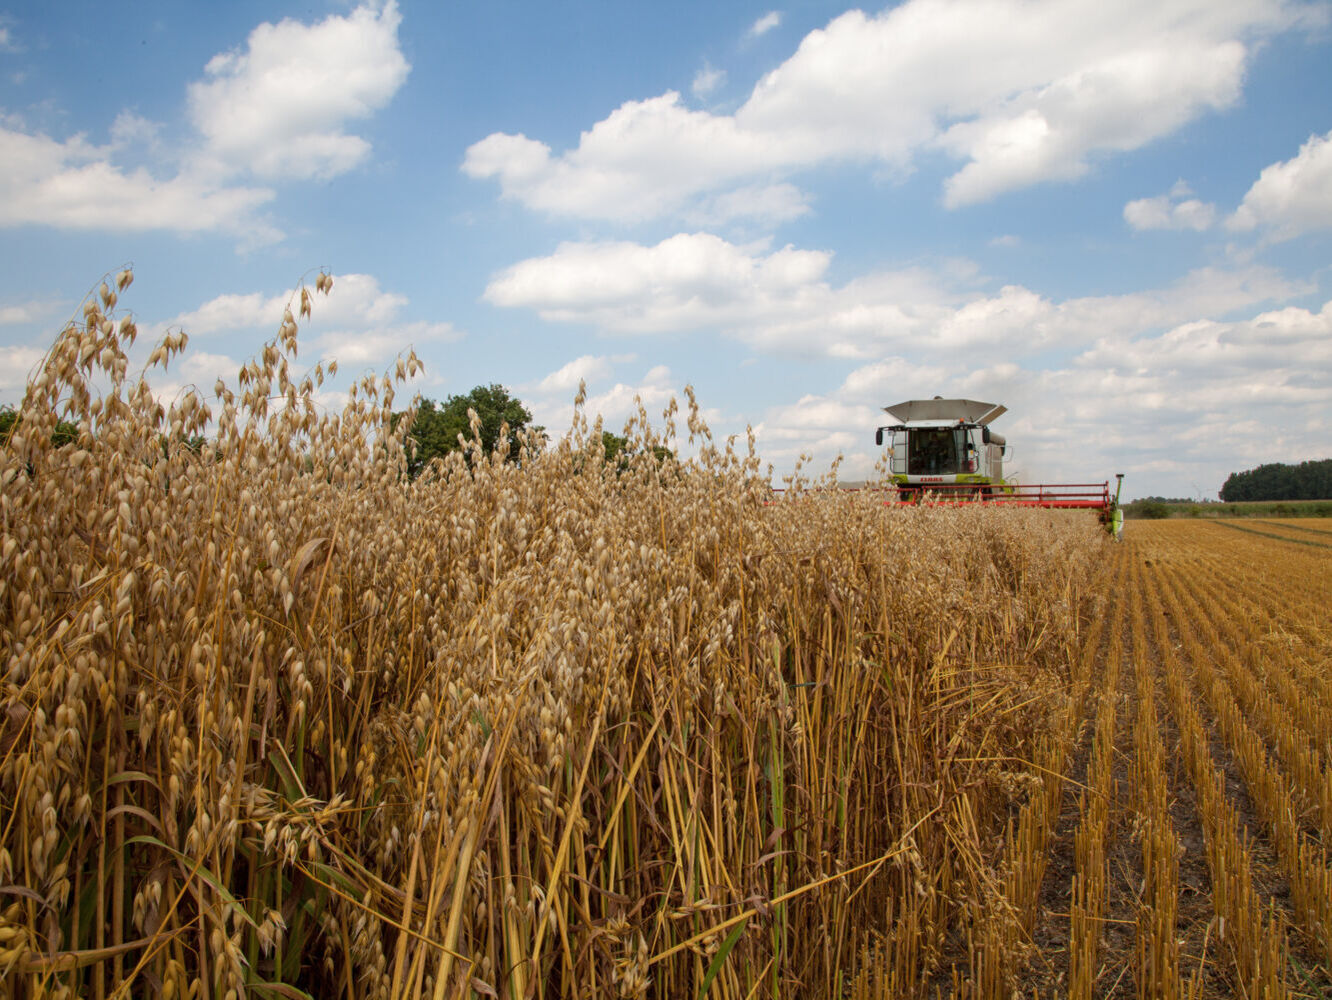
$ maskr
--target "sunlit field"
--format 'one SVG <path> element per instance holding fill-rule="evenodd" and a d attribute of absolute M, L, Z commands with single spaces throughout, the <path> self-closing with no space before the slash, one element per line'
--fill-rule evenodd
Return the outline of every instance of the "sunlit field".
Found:
<path fill-rule="evenodd" d="M 298 325 L 318 288 L 298 291 L 277 339 L 232 383 L 158 399 L 150 386 L 185 343 L 172 336 L 140 375 L 126 355 L 135 332 L 109 285 L 53 346 L 1 454 L 0 627 L 5 649 L 0 773 L 0 981 L 11 996 L 611 997 L 1270 996 L 1307 993 L 1327 983 L 1332 896 L 1325 846 L 1332 824 L 1329 534 L 1284 523 L 1135 522 L 1117 546 L 1085 512 L 885 505 L 881 493 L 792 490 L 775 497 L 753 442 L 714 441 L 693 404 L 633 421 L 628 461 L 606 461 L 599 424 L 581 413 L 567 435 L 527 440 L 516 463 L 470 448 L 408 479 L 399 387 L 417 362 L 362 382 L 341 414 L 314 404 L 325 370 L 297 363 Z M 74 425 L 74 441 L 53 441 L 58 420 Z M 691 459 L 656 458 L 662 444 Z"/>
<path fill-rule="evenodd" d="M 1115 556 L 1115 616 L 1125 624 L 1107 648 L 1086 790 L 1080 797 L 1071 901 L 1072 935 L 1068 953 L 1069 995 L 1105 995 L 1107 978 L 1130 972 L 1142 996 L 1326 996 L 1332 962 L 1332 879 L 1326 850 L 1332 826 L 1332 727 L 1332 636 L 1328 611 L 1332 588 L 1332 537 L 1310 521 L 1135 522 Z M 1096 924 L 1119 927 L 1120 933 L 1096 935 Z"/>

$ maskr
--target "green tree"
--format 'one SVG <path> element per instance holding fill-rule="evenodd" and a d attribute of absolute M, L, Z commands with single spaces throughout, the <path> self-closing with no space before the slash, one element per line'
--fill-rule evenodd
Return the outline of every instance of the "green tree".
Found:
<path fill-rule="evenodd" d="M 602 441 L 605 451 L 606 461 L 615 465 L 618 471 L 622 472 L 628 469 L 633 456 L 642 449 L 631 448 L 628 438 L 608 431 L 602 431 Z M 661 445 L 654 445 L 651 450 L 653 456 L 659 465 L 677 456 L 671 450 Z"/>
<path fill-rule="evenodd" d="M 480 419 L 480 440 L 487 455 L 497 448 L 506 451 L 510 460 L 517 460 L 520 450 L 519 433 L 530 426 L 532 414 L 519 400 L 498 384 L 476 387 L 465 395 L 450 395 L 441 404 L 429 399 L 421 401 L 409 437 L 417 443 L 415 458 L 409 458 L 409 474 L 415 478 L 431 459 L 460 449 L 459 434 L 465 441 L 472 438 L 468 410 L 474 410 Z M 508 437 L 501 442 L 500 430 L 508 422 Z"/>
<path fill-rule="evenodd" d="M 19 413 L 11 406 L 2 406 L 0 410 L 0 445 L 7 444 L 17 425 L 20 421 Z M 57 447 L 62 447 L 77 440 L 78 434 L 77 426 L 64 420 L 58 422 L 52 434 L 51 441 Z"/>
<path fill-rule="evenodd" d="M 1139 499 L 1131 502 L 1125 506 L 1126 517 L 1132 518 L 1159 519 L 1169 518 L 1171 514 L 1171 507 L 1161 499 L 1155 497 Z"/>
<path fill-rule="evenodd" d="M 615 462 L 628 449 L 628 438 L 608 431 L 602 431 L 602 440 L 605 451 L 605 457 L 608 462 Z"/>
<path fill-rule="evenodd" d="M 1249 501 L 1332 499 L 1332 458 L 1319 461 L 1303 461 L 1298 466 L 1281 463 L 1262 464 L 1252 469 L 1229 475 L 1219 495 L 1225 502 Z"/>

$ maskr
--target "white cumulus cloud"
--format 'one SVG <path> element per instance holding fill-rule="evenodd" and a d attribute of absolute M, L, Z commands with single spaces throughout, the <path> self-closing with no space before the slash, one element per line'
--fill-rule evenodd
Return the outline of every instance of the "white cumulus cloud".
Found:
<path fill-rule="evenodd" d="M 401 18 L 393 0 L 380 7 L 362 5 L 346 16 L 332 15 L 312 26 L 290 19 L 260 25 L 251 32 L 245 48 L 216 55 L 205 67 L 205 80 L 189 85 L 190 116 L 207 142 L 207 154 L 235 170 L 247 170 L 263 177 L 328 177 L 347 171 L 363 161 L 371 149 L 366 139 L 345 131 L 349 122 L 367 118 L 388 103 L 405 80 L 410 68 L 399 47 L 397 33 Z"/>
<path fill-rule="evenodd" d="M 53 312 L 55 304 L 48 301 L 33 300 L 24 303 L 0 306 L 0 326 L 29 324 L 48 318 Z"/>
<path fill-rule="evenodd" d="M 657 98 L 627 102 L 584 134 L 578 149 L 556 158 L 547 144 L 523 135 L 495 133 L 468 148 L 461 169 L 474 178 L 499 177 L 504 194 L 537 209 L 556 214 L 632 220 L 652 218 L 678 209 L 700 192 L 716 187 L 719 182 L 750 177 L 774 163 L 774 136 L 739 128 L 734 118 L 688 109 L 674 90 Z"/>
<path fill-rule="evenodd" d="M 163 125 L 124 110 L 116 117 L 103 146 L 80 134 L 61 139 L 29 130 L 12 117 L 0 126 L 0 226 L 42 225 L 65 229 L 119 231 L 223 232 L 236 235 L 245 248 L 275 242 L 283 235 L 259 210 L 276 199 L 274 188 L 251 180 L 326 178 L 350 169 L 365 160 L 370 148 L 365 139 L 348 131 L 349 123 L 366 118 L 387 103 L 401 85 L 409 69 L 396 41 L 400 17 L 393 0 L 382 5 L 366 4 L 308 26 L 290 19 L 254 28 L 245 48 L 217 55 L 204 67 L 205 79 L 188 87 L 188 106 L 197 135 L 169 143 Z"/>
<path fill-rule="evenodd" d="M 338 361 L 339 365 L 359 368 L 368 367 L 379 370 L 394 358 L 411 350 L 421 351 L 431 344 L 454 343 L 465 335 L 450 323 L 417 320 L 406 322 L 398 322 L 358 329 L 338 329 L 316 335 L 314 343 L 322 358 Z"/>
<path fill-rule="evenodd" d="M 377 278 L 364 274 L 335 275 L 333 290 L 326 296 L 313 292 L 312 317 L 299 320 L 301 344 L 314 347 L 321 358 L 335 359 L 343 366 L 382 366 L 414 346 L 457 341 L 465 335 L 450 323 L 403 319 L 409 300 L 401 294 L 382 289 Z M 223 294 L 150 328 L 155 337 L 170 329 L 180 329 L 191 336 L 205 338 L 223 334 L 241 338 L 253 348 L 276 333 L 287 307 L 298 313 L 300 295 L 289 292 L 274 294 L 254 292 Z"/>
<path fill-rule="evenodd" d="M 706 65 L 696 73 L 691 86 L 691 91 L 696 97 L 703 98 L 707 97 L 726 81 L 726 71 L 715 68 L 710 65 Z"/>
<path fill-rule="evenodd" d="M 636 380 L 611 382 L 617 364 L 629 364 L 633 357 L 603 357 L 585 356 L 570 362 L 542 380 L 523 396 L 534 414 L 534 419 L 556 437 L 572 426 L 574 414 L 573 402 L 580 377 L 588 382 L 588 390 L 583 409 L 590 425 L 599 416 L 605 430 L 618 434 L 642 404 L 651 421 L 660 430 L 660 416 L 672 399 L 684 400 L 683 385 L 666 365 L 655 365 L 643 372 Z M 719 410 L 704 408 L 704 420 L 719 420 Z"/>
<path fill-rule="evenodd" d="M 29 134 L 0 126 L 0 162 L 7 164 L 0 174 L 0 227 L 36 224 L 65 229 L 137 231 L 163 229 L 181 232 L 220 231 L 242 235 L 250 243 L 270 242 L 280 236 L 270 223 L 257 218 L 255 212 L 275 196 L 268 188 L 222 184 L 187 170 L 170 177 L 157 177 L 142 167 L 130 169 L 115 164 L 117 146 L 93 146 L 81 135 L 60 142 L 42 134 Z"/>
<path fill-rule="evenodd" d="M 785 248 L 771 253 L 752 252 L 708 233 L 678 234 L 652 246 L 623 242 L 561 244 L 553 255 L 523 261 L 498 274 L 487 286 L 485 299 L 499 306 L 533 308 L 546 320 L 589 323 L 620 332 L 647 333 L 737 322 L 748 312 L 782 310 L 820 279 L 831 260 L 828 253 Z"/>
<path fill-rule="evenodd" d="M 787 174 L 835 161 L 871 161 L 895 171 L 909 170 L 919 156 L 943 150 L 963 164 L 945 183 L 944 201 L 954 208 L 1039 182 L 1077 178 L 1092 167 L 1096 157 L 1140 148 L 1207 112 L 1232 106 L 1240 94 L 1248 57 L 1256 41 L 1300 23 L 1307 9 L 1289 0 L 1183 0 L 1170 4 L 1133 0 L 1109 5 L 1092 0 L 1035 5 L 1019 0 L 910 0 L 874 16 L 853 9 L 806 36 L 789 59 L 758 81 L 747 101 L 730 116 L 687 109 L 676 92 L 624 103 L 583 132 L 577 146 L 564 152 L 522 134 L 493 133 L 468 149 L 462 168 L 471 177 L 497 179 L 503 195 L 544 213 L 631 221 L 686 211 L 719 190 L 778 182 Z"/>
<path fill-rule="evenodd" d="M 1104 53 L 1088 52 L 1089 60 L 1052 80 L 1022 89 L 993 108 L 983 108 L 976 117 L 950 126 L 940 141 L 944 148 L 970 161 L 946 182 L 945 203 L 953 207 L 986 200 L 997 194 L 1043 181 L 1073 179 L 1087 172 L 1093 154 L 1133 150 L 1171 132 L 1206 111 L 1229 107 L 1239 96 L 1247 51 L 1239 40 L 1207 38 L 1198 25 L 1177 26 L 1166 23 L 1159 41 L 1140 36 L 1127 39 L 1122 49 Z"/>
<path fill-rule="evenodd" d="M 290 307 L 295 314 L 299 306 L 299 293 L 287 291 L 271 295 L 258 292 L 220 295 L 194 309 L 179 314 L 162 324 L 162 328 L 179 328 L 192 335 L 203 335 L 269 326 L 274 333 L 281 323 L 285 309 Z M 364 329 L 394 322 L 407 302 L 406 297 L 398 293 L 384 291 L 375 276 L 353 273 L 335 276 L 332 290 L 327 296 L 314 292 L 312 318 L 304 322 L 323 326 L 346 326 Z"/>
<path fill-rule="evenodd" d="M 1251 230 L 1258 227 L 1268 229 L 1275 240 L 1289 239 L 1306 232 L 1332 228 L 1332 132 L 1322 136 L 1311 136 L 1294 158 L 1267 166 L 1246 194 L 1240 206 L 1226 223 L 1234 230 Z"/>
<path fill-rule="evenodd" d="M 1188 196 L 1193 193 L 1183 182 L 1175 185 L 1170 194 L 1134 200 L 1127 203 L 1123 210 L 1123 218 L 1133 229 L 1148 230 L 1152 229 L 1205 231 L 1213 225 L 1216 215 L 1216 206 Z"/>
<path fill-rule="evenodd" d="M 569 362 L 542 378 L 536 388 L 541 392 L 558 394 L 575 392 L 582 381 L 589 384 L 609 378 L 613 372 L 613 366 L 609 357 L 605 356 L 584 355 Z"/>
<path fill-rule="evenodd" d="M 0 394 L 15 402 L 27 384 L 28 375 L 45 356 L 46 350 L 28 345 L 13 345 L 0 347 Z"/>
<path fill-rule="evenodd" d="M 808 214 L 810 209 L 807 198 L 799 188 L 789 183 L 739 187 L 723 191 L 715 196 L 701 200 L 697 209 L 687 213 L 690 221 L 710 225 L 720 225 L 738 219 L 748 219 L 771 224 L 790 220 Z"/>
<path fill-rule="evenodd" d="M 179 314 L 161 324 L 155 332 L 161 333 L 169 328 L 182 330 L 190 336 L 206 336 L 217 333 L 266 327 L 275 333 L 282 321 L 284 309 L 295 304 L 290 292 L 273 295 L 253 292 L 237 294 L 230 293 L 217 296 L 194 309 Z"/>
<path fill-rule="evenodd" d="M 759 17 L 751 26 L 748 31 L 749 36 L 758 37 L 766 34 L 780 25 L 782 18 L 781 11 L 770 11 Z"/>
<path fill-rule="evenodd" d="M 738 246 L 709 233 L 681 233 L 650 246 L 628 242 L 564 243 L 551 255 L 521 261 L 491 278 L 484 297 L 496 306 L 531 309 L 548 321 L 586 324 L 614 334 L 677 333 L 718 328 L 766 353 L 816 355 L 866 360 L 907 350 L 918 356 L 967 350 L 968 364 L 978 359 L 1088 344 L 1107 332 L 1126 337 L 1200 317 L 1217 318 L 1259 302 L 1281 300 L 1301 290 L 1268 268 L 1197 269 L 1164 289 L 1054 301 L 1016 284 L 988 293 L 977 292 L 970 269 L 909 269 L 869 273 L 837 287 L 827 279 L 832 255 L 824 251 Z"/>

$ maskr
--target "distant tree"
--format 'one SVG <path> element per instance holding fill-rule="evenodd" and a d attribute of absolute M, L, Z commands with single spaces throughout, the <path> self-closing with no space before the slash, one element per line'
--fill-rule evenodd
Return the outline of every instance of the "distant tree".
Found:
<path fill-rule="evenodd" d="M 628 438 L 607 431 L 602 431 L 602 442 L 605 452 L 606 462 L 614 462 L 625 453 L 628 447 Z"/>
<path fill-rule="evenodd" d="M 1332 458 L 1319 461 L 1304 461 L 1298 465 L 1271 463 L 1230 475 L 1220 491 L 1220 498 L 1225 502 L 1305 500 L 1332 499 Z"/>
<path fill-rule="evenodd" d="M 497 448 L 503 449 L 511 460 L 517 460 L 520 451 L 519 432 L 529 427 L 532 413 L 500 384 L 478 386 L 465 395 L 450 395 L 441 404 L 429 399 L 421 401 L 409 437 L 417 443 L 415 458 L 409 457 L 409 474 L 415 478 L 431 459 L 460 449 L 459 434 L 467 441 L 472 437 L 468 411 L 473 409 L 480 419 L 480 439 L 486 453 L 492 453 Z M 500 441 L 500 429 L 506 421 L 510 432 L 504 441 Z M 401 418 L 402 414 L 394 414 L 394 424 Z"/>
<path fill-rule="evenodd" d="M 607 462 L 615 464 L 620 471 L 626 470 L 629 466 L 630 459 L 635 452 L 631 447 L 628 438 L 608 431 L 602 431 L 602 441 Z M 661 445 L 656 445 L 651 449 L 654 456 L 659 464 L 675 456 L 671 450 Z"/>
<path fill-rule="evenodd" d="M 1164 519 L 1170 517 L 1171 509 L 1167 503 L 1157 499 L 1143 499 L 1129 503 L 1126 513 L 1132 517 L 1148 519 Z"/>
<path fill-rule="evenodd" d="M 11 406 L 2 406 L 0 410 L 0 446 L 8 443 L 13 432 L 20 420 L 18 412 Z M 59 421 L 52 433 L 51 440 L 56 447 L 62 447 L 76 440 L 78 436 L 78 431 L 75 425 L 67 421 Z"/>

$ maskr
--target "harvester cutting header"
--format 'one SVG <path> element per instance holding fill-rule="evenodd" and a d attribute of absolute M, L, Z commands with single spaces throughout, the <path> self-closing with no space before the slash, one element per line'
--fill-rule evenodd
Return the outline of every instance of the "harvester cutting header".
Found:
<path fill-rule="evenodd" d="M 902 500 L 913 500 L 928 492 L 946 500 L 984 501 L 1054 508 L 1092 509 L 1098 511 L 1102 522 L 1116 537 L 1122 529 L 1122 511 L 1118 505 L 1122 473 L 1112 498 L 1108 483 L 1024 485 L 1004 476 L 1003 464 L 1013 453 L 1004 436 L 992 430 L 990 424 L 1007 411 L 1003 405 L 967 399 L 937 398 L 910 400 L 883 408 L 899 422 L 877 428 L 876 443 L 883 447 L 886 433 L 890 436 L 890 473 Z"/>

